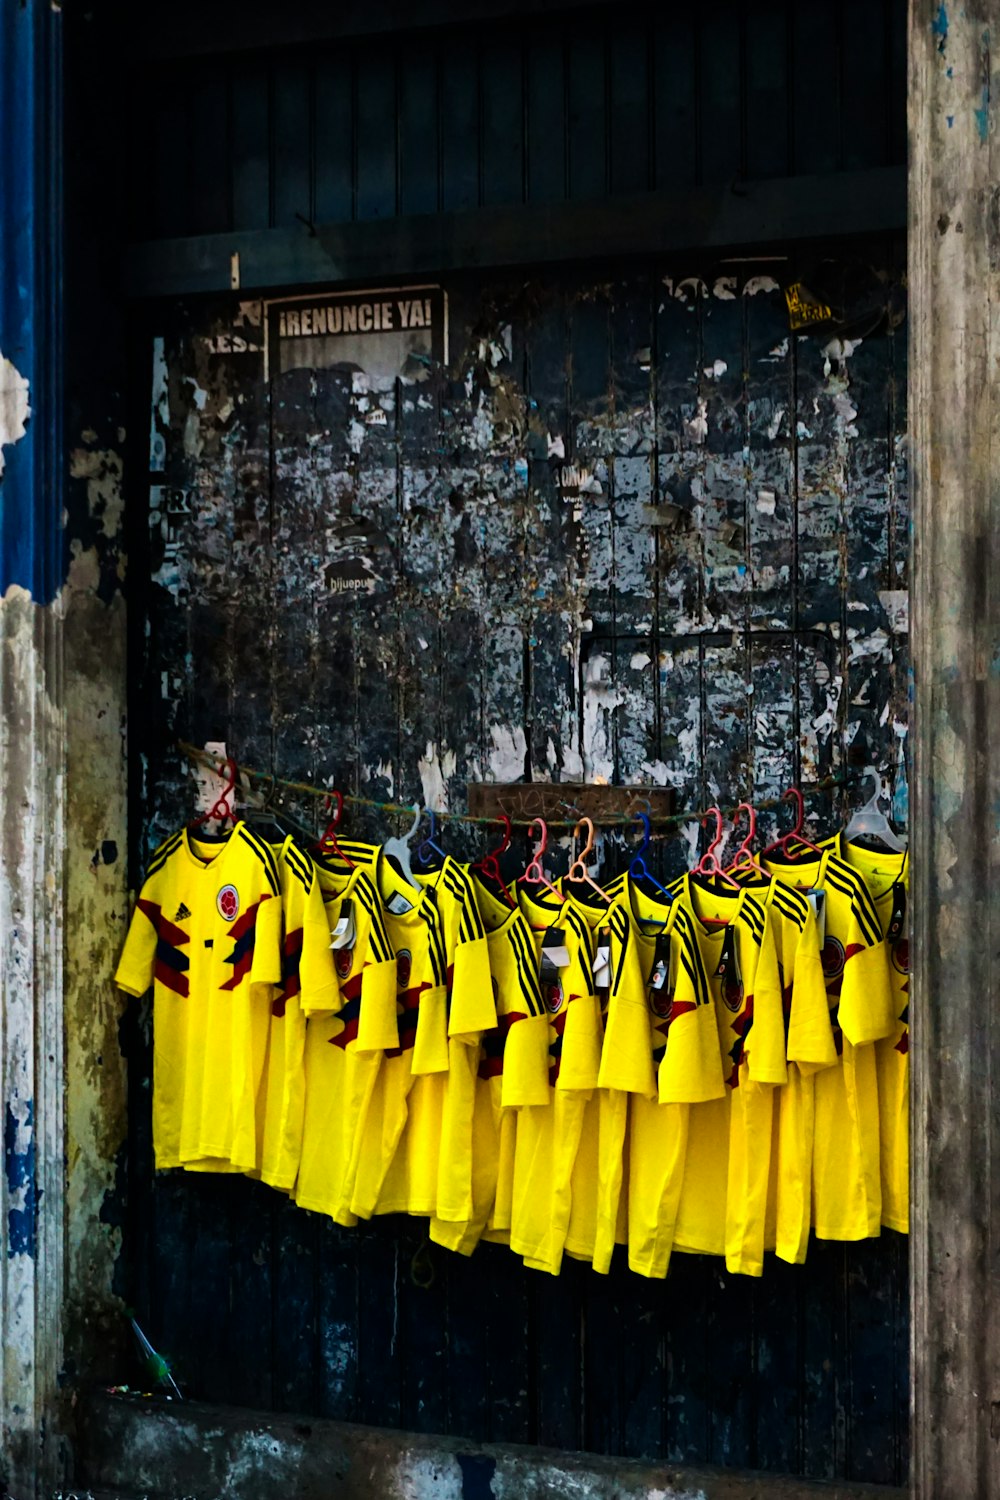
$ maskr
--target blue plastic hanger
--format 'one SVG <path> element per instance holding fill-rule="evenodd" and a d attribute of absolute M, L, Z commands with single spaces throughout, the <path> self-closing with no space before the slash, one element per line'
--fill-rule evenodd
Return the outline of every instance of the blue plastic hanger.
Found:
<path fill-rule="evenodd" d="M 433 855 L 437 855 L 443 862 L 447 857 L 444 851 L 435 840 L 437 832 L 437 823 L 435 811 L 429 807 L 425 809 L 430 821 L 430 834 L 419 844 L 416 854 L 417 859 L 421 865 L 430 866 Z"/>
<path fill-rule="evenodd" d="M 670 903 L 673 899 L 671 894 L 646 867 L 644 856 L 651 842 L 651 828 L 649 816 L 645 813 L 637 813 L 635 821 L 641 823 L 643 830 L 643 842 L 628 867 L 629 877 L 638 882 L 648 882 Z"/>

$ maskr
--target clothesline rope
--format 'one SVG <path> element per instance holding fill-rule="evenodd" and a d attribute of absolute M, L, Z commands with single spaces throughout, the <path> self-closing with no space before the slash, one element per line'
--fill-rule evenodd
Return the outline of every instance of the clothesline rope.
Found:
<path fill-rule="evenodd" d="M 252 782 L 265 783 L 268 787 L 319 799 L 331 797 L 331 789 L 280 777 L 236 763 L 238 774 Z M 413 804 L 374 799 L 343 793 L 344 802 L 359 807 L 374 809 L 386 815 L 413 817 Z M 825 777 L 817 782 L 802 784 L 799 789 L 805 794 L 827 793 L 857 781 L 858 772 Z M 648 814 L 652 826 L 670 826 L 699 821 L 709 816 L 709 808 L 670 814 Z M 189 759 L 218 774 L 221 760 L 185 741 L 177 741 L 177 748 Z M 475 816 L 467 812 L 434 811 L 438 820 L 496 827 L 498 816 Z M 596 825 L 624 828 L 636 822 L 635 812 L 612 818 L 592 818 Z M 788 805 L 781 796 L 754 802 L 757 813 Z M 548 828 L 575 828 L 582 813 L 566 819 L 545 819 Z M 511 817 L 512 826 L 527 827 L 537 821 L 536 817 Z M 723 817 L 731 821 L 738 808 L 720 808 Z"/>

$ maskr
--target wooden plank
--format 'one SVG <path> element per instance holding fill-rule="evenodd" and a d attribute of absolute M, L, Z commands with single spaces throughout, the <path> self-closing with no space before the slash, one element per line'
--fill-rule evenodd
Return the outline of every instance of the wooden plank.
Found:
<path fill-rule="evenodd" d="M 339 1226 L 322 1216 L 316 1216 L 317 1289 L 319 1354 L 318 1367 L 319 1397 L 315 1408 L 321 1415 L 341 1421 L 361 1421 L 359 1377 L 362 1355 L 361 1336 L 359 1263 L 363 1252 L 363 1234 Z M 390 1290 L 386 1285 L 382 1294 L 387 1297 Z"/>
<path fill-rule="evenodd" d="M 594 1279 L 589 1268 L 565 1258 L 559 1278 L 533 1277 L 529 1289 L 533 1297 L 535 1337 L 534 1383 L 536 1392 L 535 1439 L 539 1444 L 572 1451 L 585 1447 L 581 1416 L 583 1401 L 584 1363 L 582 1332 L 589 1280 Z"/>
<path fill-rule="evenodd" d="M 448 1276 L 451 1253 L 429 1243 L 425 1221 L 411 1219 L 405 1222 L 401 1247 L 406 1285 L 400 1300 L 400 1336 L 406 1362 L 399 1424 L 415 1432 L 440 1432 L 446 1427 L 448 1418 L 447 1364 L 448 1358 Z"/>
<path fill-rule="evenodd" d="M 793 114 L 793 151 L 795 172 L 829 173 L 841 166 L 840 135 L 842 102 L 836 0 L 819 0 L 816 4 L 792 6 L 791 86 Z M 816 109 L 817 97 L 826 100 L 825 109 Z"/>
<path fill-rule="evenodd" d="M 356 215 L 359 220 L 383 220 L 395 216 L 399 210 L 397 186 L 397 135 L 396 62 L 394 54 L 378 52 L 361 52 L 356 63 L 356 154 L 357 172 Z"/>
<path fill-rule="evenodd" d="M 399 140 L 400 212 L 405 215 L 437 212 L 439 205 L 439 133 L 438 54 L 427 42 L 409 43 L 399 67 Z"/>
<path fill-rule="evenodd" d="M 909 97 L 912 126 L 910 221 L 910 423 L 913 459 L 913 671 L 920 690 L 914 748 L 912 939 L 912 1220 L 913 1496 L 918 1500 L 946 1494 L 1000 1495 L 994 1374 L 998 1307 L 991 1290 L 1000 1229 L 996 1029 L 982 1023 L 997 1007 L 998 976 L 994 955 L 1000 702 L 993 660 L 999 627 L 992 559 L 998 545 L 998 495 L 987 453 L 997 427 L 997 396 L 992 374 L 998 354 L 996 323 L 989 310 L 997 294 L 998 234 L 988 204 L 997 169 L 989 98 L 982 93 L 991 62 L 981 14 L 962 10 L 931 18 L 913 9 L 909 29 Z M 954 124 L 934 140 L 934 122 L 954 110 Z M 989 934 L 989 940 L 968 942 L 968 932 Z M 943 852 L 948 845 L 962 853 L 956 862 Z"/>
<path fill-rule="evenodd" d="M 230 86 L 231 96 L 232 162 L 231 173 L 232 223 L 250 229 L 259 230 L 270 227 L 270 196 L 271 168 L 269 144 L 269 84 L 266 66 L 257 60 L 241 60 L 233 68 Z"/>
<path fill-rule="evenodd" d="M 789 7 L 785 0 L 766 0 L 765 5 L 755 4 L 748 16 L 745 39 L 746 59 L 746 172 L 751 177 L 782 176 L 790 171 L 788 38 L 789 26 Z"/>
<path fill-rule="evenodd" d="M 608 191 L 606 58 L 603 36 L 573 33 L 569 42 L 568 102 L 568 140 L 570 197 L 575 199 L 596 198 Z"/>
<path fill-rule="evenodd" d="M 625 193 L 642 191 L 651 186 L 650 153 L 649 47 L 648 29 L 639 21 L 623 18 L 615 26 L 610 37 L 609 64 L 611 126 L 611 191 Z"/>
<path fill-rule="evenodd" d="M 315 214 L 318 222 L 329 223 L 346 222 L 354 217 L 355 184 L 354 156 L 353 77 L 352 60 L 346 56 L 320 56 L 315 65 L 315 150 L 314 185 Z"/>
<path fill-rule="evenodd" d="M 525 154 L 523 88 L 523 62 L 521 48 L 503 37 L 491 37 L 480 56 L 480 77 L 482 124 L 482 155 L 480 189 L 480 201 L 484 204 L 519 204 L 524 197 Z"/>
<path fill-rule="evenodd" d="M 316 1410 L 319 1403 L 318 1359 L 320 1340 L 328 1337 L 317 1296 L 316 1236 L 317 1220 L 288 1201 L 275 1207 L 274 1290 L 274 1402 L 278 1410 L 301 1411 Z"/>
<path fill-rule="evenodd" d="M 233 251 L 240 252 L 243 286 L 250 289 L 441 272 L 453 268 L 467 269 L 670 252 L 692 248 L 735 248 L 877 231 L 901 225 L 905 211 L 905 178 L 899 168 L 881 168 L 866 172 L 741 184 L 740 194 L 714 187 L 602 199 L 580 199 L 563 204 L 494 205 L 474 211 L 396 218 L 392 235 L 380 224 L 327 224 L 313 236 L 304 228 L 160 240 L 132 246 L 125 256 L 125 291 L 131 297 L 168 296 L 229 289 Z M 476 136 L 475 120 L 457 133 L 448 122 L 453 79 L 447 79 L 442 128 L 453 145 L 445 150 L 444 197 L 446 209 L 473 198 L 472 159 Z"/>
<path fill-rule="evenodd" d="M 190 154 L 188 188 L 190 223 L 201 233 L 212 233 L 227 230 L 230 226 L 230 140 L 227 79 L 216 69 L 198 68 L 189 84 Z"/>
<path fill-rule="evenodd" d="M 565 198 L 567 191 L 566 61 L 562 35 L 557 30 L 533 28 L 526 41 L 527 169 L 527 197 L 533 201 L 551 202 Z"/>
<path fill-rule="evenodd" d="M 533 782 L 502 785 L 487 783 L 472 783 L 469 788 L 470 812 L 477 817 L 493 818 L 502 812 L 523 822 L 536 817 L 562 822 L 566 815 L 563 804 L 567 802 L 597 822 L 617 822 L 631 817 L 638 808 L 646 812 L 648 801 L 653 819 L 670 816 L 675 806 L 674 788 L 640 785 L 625 787 L 566 782 L 557 783 Z"/>
<path fill-rule="evenodd" d="M 209 1200 L 229 1202 L 230 1221 L 220 1248 L 228 1263 L 228 1299 L 225 1342 L 221 1347 L 221 1368 L 215 1373 L 212 1399 L 264 1409 L 274 1405 L 273 1370 L 273 1242 L 273 1213 L 280 1203 L 273 1191 L 262 1184 L 234 1177 L 206 1178 L 204 1218 L 210 1218 Z M 206 1301 L 218 1298 L 220 1286 L 227 1284 L 216 1275 L 207 1275 L 204 1290 Z M 193 1267 L 205 1263 L 200 1250 L 193 1258 Z M 194 1326 L 204 1326 L 199 1318 Z"/>
<path fill-rule="evenodd" d="M 282 227 L 311 222 L 313 217 L 311 170 L 311 79 L 306 63 L 281 57 L 275 64 L 272 82 L 273 114 L 273 136 L 272 225 Z"/>
<path fill-rule="evenodd" d="M 742 103 L 745 85 L 741 64 L 741 14 L 733 0 L 723 0 L 712 13 L 699 13 L 700 82 L 698 124 L 700 147 L 700 180 L 705 183 L 731 182 L 746 176 L 742 122 Z"/>
<path fill-rule="evenodd" d="M 442 183 L 441 206 L 446 213 L 476 209 L 480 203 L 479 160 L 480 144 L 480 114 L 478 80 L 478 53 L 474 43 L 466 42 L 449 49 L 441 62 L 440 134 L 442 158 Z"/>
<path fill-rule="evenodd" d="M 405 1364 L 399 1337 L 403 1316 L 401 1300 L 410 1296 L 409 1263 L 402 1251 L 399 1221 L 382 1219 L 355 1231 L 359 1238 L 357 1296 L 358 1364 L 356 1421 L 393 1428 L 401 1425 Z"/>
<path fill-rule="evenodd" d="M 447 1334 L 448 1352 L 445 1374 L 448 1414 L 447 1430 L 473 1440 L 480 1440 L 486 1428 L 489 1399 L 489 1373 L 484 1353 L 484 1321 L 481 1303 L 483 1286 L 489 1284 L 493 1259 L 507 1257 L 511 1253 L 504 1247 L 485 1244 L 478 1246 L 472 1258 L 455 1255 L 448 1269 L 448 1319 Z"/>
<path fill-rule="evenodd" d="M 697 180 L 696 90 L 697 86 L 696 49 L 696 25 L 692 13 L 658 12 L 653 23 L 655 186 L 659 189 L 693 185 Z"/>
<path fill-rule="evenodd" d="M 266 6 L 250 6 L 230 0 L 207 13 L 192 0 L 184 0 L 170 13 L 168 26 L 163 11 L 127 11 L 121 25 L 137 57 L 183 58 L 201 53 L 219 53 L 230 49 L 236 36 L 242 49 L 267 48 L 279 41 L 282 46 L 356 37 L 380 36 L 390 32 L 430 30 L 455 23 L 456 13 L 449 0 L 425 1 L 416 9 L 387 0 L 330 7 L 321 0 L 303 0 L 292 12 L 278 16 Z M 492 21 L 518 22 L 524 20 L 523 0 L 466 0 L 460 18 L 470 24 Z M 533 0 L 532 17 L 605 7 L 608 0 Z"/>
<path fill-rule="evenodd" d="M 887 50 L 887 0 L 876 0 L 875 4 L 857 0 L 842 0 L 842 25 L 847 36 L 857 34 L 856 27 L 864 27 L 866 46 L 843 53 L 842 68 L 842 166 L 848 170 L 883 165 L 888 159 L 889 60 Z"/>

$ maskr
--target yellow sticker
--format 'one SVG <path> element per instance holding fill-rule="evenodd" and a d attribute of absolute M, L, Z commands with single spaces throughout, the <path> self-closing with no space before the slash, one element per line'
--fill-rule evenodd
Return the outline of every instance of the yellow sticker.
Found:
<path fill-rule="evenodd" d="M 819 302 L 799 283 L 795 283 L 785 288 L 785 294 L 789 315 L 790 325 L 793 330 L 817 323 L 833 321 L 833 312 L 828 306 Z"/>

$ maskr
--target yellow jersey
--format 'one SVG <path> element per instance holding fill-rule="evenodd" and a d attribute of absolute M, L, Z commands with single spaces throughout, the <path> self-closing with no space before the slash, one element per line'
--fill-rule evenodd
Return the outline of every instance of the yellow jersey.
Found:
<path fill-rule="evenodd" d="M 120 988 L 138 997 L 153 988 L 154 1061 L 153 1076 L 153 1137 L 156 1166 L 162 1169 L 210 1160 L 242 1171 L 256 1167 L 256 1111 L 273 999 L 281 980 L 281 885 L 271 850 L 240 821 L 227 836 L 211 837 L 182 830 L 164 842 L 152 856 L 114 979 Z"/>
<path fill-rule="evenodd" d="M 690 1081 L 700 1097 L 722 1093 L 723 1079 L 709 994 L 695 941 L 692 919 L 680 902 L 653 898 L 628 877 L 617 886 L 618 895 L 610 916 L 610 987 L 600 1075 L 601 1092 L 628 1100 L 627 1149 L 626 1232 L 629 1268 L 645 1276 L 663 1278 L 668 1268 L 683 1177 L 690 1103 L 660 1102 L 658 1075 L 669 1048 L 673 1018 L 694 1017 L 694 1024 L 682 1042 L 694 1067 Z M 700 1040 L 705 1044 L 692 1049 L 690 1042 Z"/>
<path fill-rule="evenodd" d="M 278 871 L 282 895 L 283 926 L 281 986 L 272 1003 L 266 1042 L 266 1057 L 257 1112 L 257 1163 L 251 1174 L 281 1191 L 290 1192 L 299 1168 L 305 1098 L 304 1054 L 307 1010 L 337 1010 L 340 1000 L 330 946 L 330 934 L 314 861 L 289 836 L 281 845 L 270 845 Z"/>
<path fill-rule="evenodd" d="M 595 1089 L 586 1103 L 571 1183 L 571 1206 L 564 1253 L 588 1262 L 600 1274 L 608 1274 L 615 1243 L 627 1243 L 626 1148 L 628 1121 L 628 1096 L 623 1091 Z M 584 884 L 561 879 L 558 886 L 590 929 L 594 954 L 593 967 L 595 992 L 600 1014 L 600 1038 L 602 1046 L 610 994 L 611 900 L 605 900 Z"/>
<path fill-rule="evenodd" d="M 431 1218 L 430 1240 L 468 1256 L 486 1231 L 495 1239 L 510 1235 L 517 1114 L 521 1106 L 549 1103 L 549 1023 L 540 987 L 532 933 L 521 910 L 502 901 L 472 873 L 473 886 L 486 935 L 497 1024 L 483 1033 L 476 1068 L 472 1152 L 472 1214 L 467 1222 Z"/>
<path fill-rule="evenodd" d="M 674 1234 L 676 1249 L 725 1256 L 729 1271 L 762 1275 L 775 1087 L 787 1081 L 782 991 L 772 928 L 767 910 L 748 890 L 688 875 L 682 879 L 676 899 L 691 915 L 703 973 L 708 984 L 724 1081 L 723 1093 L 694 1103 L 689 1113 L 687 1150 Z M 684 1057 L 674 1051 L 675 1035 L 689 1020 L 683 1016 L 672 1023 L 659 1079 L 661 1099 L 691 1091 L 683 1069 L 677 1077 L 671 1065 Z"/>
<path fill-rule="evenodd" d="M 776 1249 L 778 1257 L 795 1264 L 805 1260 L 811 1220 L 815 1071 L 838 1064 L 821 960 L 819 937 L 812 905 L 801 893 L 773 878 L 763 882 L 750 871 L 738 875 L 768 914 L 775 945 L 781 989 L 786 1038 L 787 1084 L 774 1093 L 774 1117 L 771 1139 L 771 1166 L 768 1195 L 765 1248 Z"/>
<path fill-rule="evenodd" d="M 889 962 L 877 914 L 862 877 L 826 846 L 816 858 L 788 860 L 785 856 L 762 859 L 765 868 L 786 883 L 808 894 L 814 904 L 831 1022 L 840 1063 L 816 1073 L 814 1081 L 814 1122 L 812 1179 L 812 1223 L 818 1238 L 852 1240 L 879 1234 L 881 1219 L 879 1112 L 875 1042 L 895 1032 Z"/>
<path fill-rule="evenodd" d="M 588 925 L 571 904 L 543 888 L 518 883 L 512 888 L 531 933 L 533 957 L 548 1015 L 548 1103 L 524 1106 L 518 1112 L 511 1210 L 510 1247 L 531 1267 L 557 1274 L 561 1268 L 571 1211 L 573 1170 L 579 1145 L 586 1103 L 597 1083 L 600 1055 L 600 1013 L 592 967 L 592 938 Z"/>
<path fill-rule="evenodd" d="M 497 1025 L 485 931 L 468 874 L 449 855 L 439 870 L 417 875 L 418 887 L 411 886 L 382 855 L 372 867 L 397 965 L 399 1047 L 383 1056 L 369 1110 L 365 1145 L 354 1186 L 352 1210 L 364 1218 L 376 1213 L 404 1212 L 464 1223 L 472 1217 L 472 1138 L 478 1056 L 482 1035 Z"/>
<path fill-rule="evenodd" d="M 316 879 L 322 896 L 328 947 L 337 977 L 339 1009 L 312 1008 L 309 990 L 302 991 L 302 1007 L 307 1016 L 304 1049 L 305 1103 L 299 1168 L 294 1188 L 295 1201 L 302 1207 L 325 1214 L 344 1226 L 357 1223 L 350 1204 L 361 1155 L 369 1147 L 365 1135 L 370 1101 L 384 1050 L 398 1046 L 397 1003 L 397 967 L 380 901 L 368 873 L 361 867 L 350 870 L 319 859 Z"/>
<path fill-rule="evenodd" d="M 905 1234 L 909 1230 L 909 944 L 908 929 L 909 853 L 868 849 L 841 837 L 837 843 L 837 853 L 864 879 L 875 908 L 889 960 L 894 1022 L 892 1031 L 875 1043 L 879 1115 L 882 1204 L 882 1225 Z"/>

